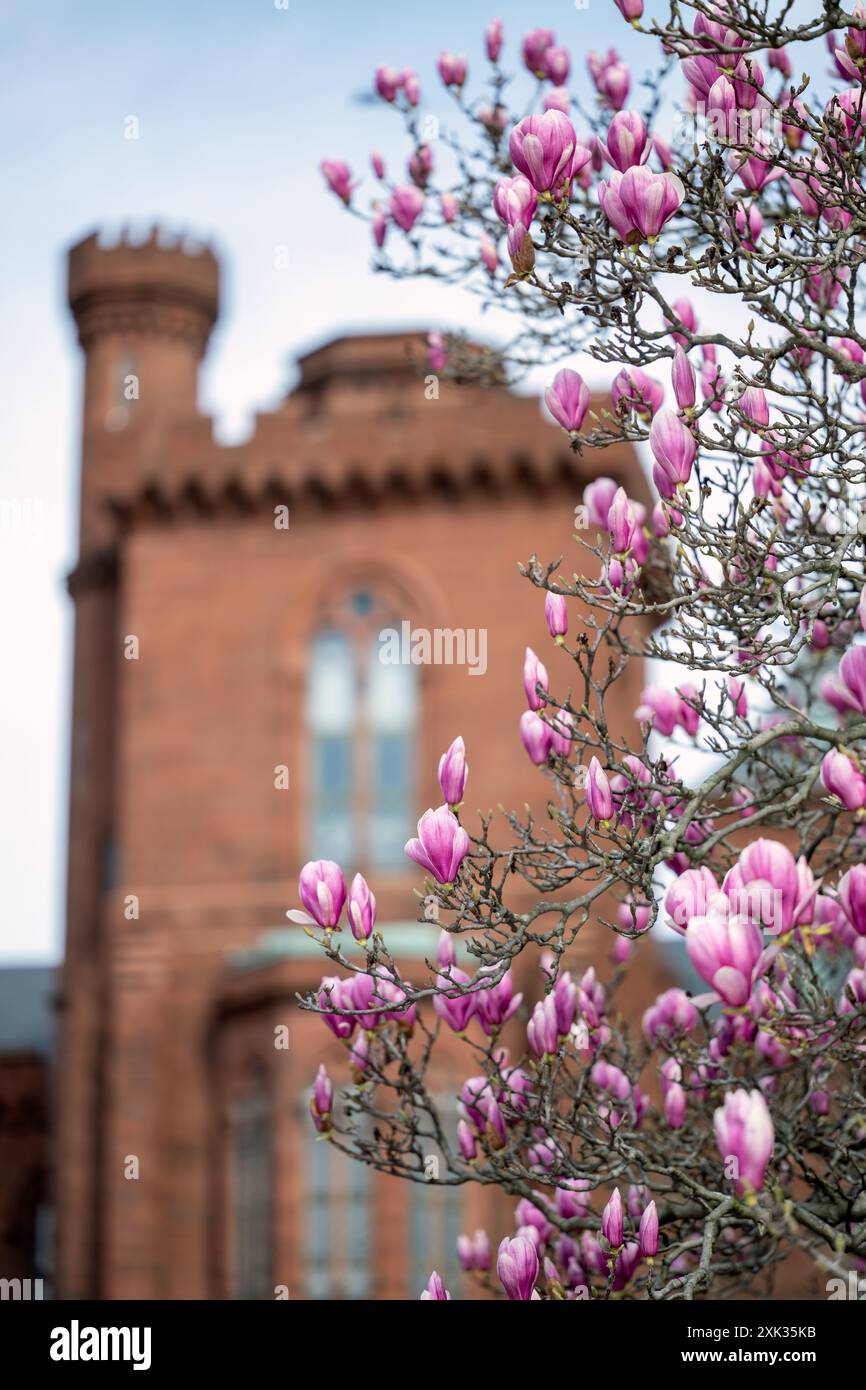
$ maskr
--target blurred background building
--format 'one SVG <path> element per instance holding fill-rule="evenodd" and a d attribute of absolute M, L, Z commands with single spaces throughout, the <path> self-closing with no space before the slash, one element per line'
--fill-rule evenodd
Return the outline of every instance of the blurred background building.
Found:
<path fill-rule="evenodd" d="M 540 596 L 515 570 L 531 551 L 554 558 L 573 545 L 574 505 L 603 460 L 592 453 L 577 461 L 531 399 L 481 385 L 425 382 L 423 334 L 341 337 L 302 358 L 298 385 L 242 446 L 220 446 L 198 404 L 197 375 L 219 307 L 219 267 L 213 252 L 153 234 L 141 242 L 82 240 L 69 254 L 69 300 L 86 362 L 82 430 L 80 559 L 68 582 L 76 613 L 66 960 L 58 986 L 58 1068 L 53 1067 L 47 1004 L 51 972 L 17 983 L 4 971 L 3 988 L 20 1003 L 16 1027 L 7 1014 L 0 1064 L 0 1140 L 5 1155 L 2 1248 L 21 1275 L 45 1266 L 56 1214 L 56 1291 L 60 1297 L 263 1297 L 415 1297 L 435 1266 L 460 1290 L 454 1250 L 458 1231 L 487 1223 L 496 1238 L 509 1222 L 468 1190 L 381 1178 L 315 1139 L 306 1107 L 318 1061 L 345 1076 L 345 1050 L 294 998 L 322 976 L 322 955 L 284 913 L 297 903 L 297 872 L 307 857 L 333 857 L 367 875 L 379 899 L 379 922 L 408 976 L 433 954 L 437 931 L 418 922 L 421 875 L 401 852 L 420 812 L 438 801 L 437 756 L 461 732 L 472 768 L 466 811 L 544 800 L 546 786 L 518 744 L 522 655 L 527 639 L 546 651 Z M 465 664 L 385 665 L 377 660 L 379 632 L 413 626 L 486 633 L 486 670 L 474 678 Z M 602 466 L 640 496 L 644 484 L 632 452 L 607 450 Z M 463 1078 L 457 1045 L 442 1050 L 441 1095 L 453 1097 Z M 621 713 L 630 719 L 641 684 L 638 670 L 620 684 Z M 567 658 L 552 655 L 554 680 L 568 682 Z M 656 991 L 648 970 L 640 994 Z"/>

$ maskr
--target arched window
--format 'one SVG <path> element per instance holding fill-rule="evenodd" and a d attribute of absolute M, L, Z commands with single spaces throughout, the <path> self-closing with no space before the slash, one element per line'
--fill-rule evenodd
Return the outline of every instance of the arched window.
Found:
<path fill-rule="evenodd" d="M 380 661 L 380 632 L 401 625 L 373 591 L 357 588 L 329 610 L 313 642 L 309 671 L 307 721 L 310 734 L 311 788 L 310 856 L 380 870 L 403 866 L 403 846 L 413 829 L 415 750 L 417 719 L 417 668 L 409 664 L 388 664 Z"/>

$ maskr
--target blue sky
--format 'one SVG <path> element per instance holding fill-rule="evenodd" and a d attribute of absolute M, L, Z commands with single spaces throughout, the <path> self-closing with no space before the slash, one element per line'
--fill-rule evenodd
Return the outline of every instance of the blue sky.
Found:
<path fill-rule="evenodd" d="M 396 283 L 370 274 L 368 234 L 324 191 L 317 166 L 323 156 L 342 157 L 361 173 L 374 146 L 403 163 L 406 151 L 398 121 L 386 109 L 357 103 L 379 62 L 418 68 L 425 93 L 424 110 L 447 117 L 449 107 L 434 71 L 441 48 L 467 53 L 471 69 L 481 67 L 483 26 L 497 14 L 505 21 L 509 64 L 518 65 L 519 38 L 531 27 L 545 24 L 571 52 L 578 78 L 570 85 L 586 94 L 585 52 L 613 44 L 642 71 L 645 50 L 609 0 L 591 0 L 586 10 L 567 0 L 534 5 L 441 0 L 434 6 L 411 6 L 400 0 L 289 0 L 285 10 L 272 0 L 153 0 L 145 4 L 90 0 L 0 0 L 0 170 L 5 204 L 0 234 L 5 272 L 0 367 L 5 407 L 0 414 L 0 500 L 33 505 L 34 534 L 0 533 L 0 633 L 4 642 L 0 711 L 3 793 L 0 799 L 0 959 L 57 958 L 62 948 L 71 613 L 63 582 L 75 556 L 81 360 L 63 297 L 64 248 L 95 227 L 163 225 L 213 238 L 225 262 L 224 310 L 203 378 L 203 402 L 225 440 L 242 438 L 256 409 L 271 408 L 291 383 L 297 352 L 349 328 L 480 325 L 477 300 L 427 283 Z M 275 269 L 274 247 L 289 246 L 292 269 Z M 124 121 L 134 114 L 141 124 L 138 141 L 124 139 Z"/>

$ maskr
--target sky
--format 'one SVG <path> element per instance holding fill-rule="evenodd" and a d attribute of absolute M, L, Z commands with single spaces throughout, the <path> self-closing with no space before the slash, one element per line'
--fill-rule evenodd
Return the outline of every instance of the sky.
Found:
<path fill-rule="evenodd" d="M 586 96 L 585 53 L 614 43 L 640 76 L 646 50 L 609 0 L 555 0 L 532 4 L 444 0 L 427 7 L 388 0 L 150 0 L 145 6 L 102 0 L 0 0 L 0 167 L 5 207 L 0 236 L 5 275 L 0 350 L 0 633 L 2 637 L 0 807 L 0 961 L 55 960 L 62 953 L 72 621 L 64 580 L 75 561 L 82 360 L 64 298 L 64 254 L 69 245 L 96 228 L 146 230 L 153 223 L 213 240 L 224 267 L 223 309 L 203 373 L 202 402 L 224 443 L 245 437 L 256 411 L 271 409 L 291 386 L 297 354 L 345 331 L 409 327 L 467 328 L 495 338 L 496 327 L 466 292 L 371 275 L 368 229 L 344 214 L 317 172 L 321 157 L 344 158 L 358 174 L 366 171 L 371 148 L 405 159 L 406 145 L 394 113 L 362 100 L 378 63 L 417 67 L 425 94 L 422 110 L 447 119 L 450 108 L 433 69 L 441 48 L 468 54 L 470 69 L 482 66 L 483 28 L 496 15 L 505 21 L 508 59 L 517 67 L 519 38 L 531 27 L 545 24 L 570 51 L 579 77 L 571 85 Z M 276 247 L 289 248 L 289 269 L 275 266 Z M 138 119 L 139 139 L 125 139 L 130 115 Z"/>

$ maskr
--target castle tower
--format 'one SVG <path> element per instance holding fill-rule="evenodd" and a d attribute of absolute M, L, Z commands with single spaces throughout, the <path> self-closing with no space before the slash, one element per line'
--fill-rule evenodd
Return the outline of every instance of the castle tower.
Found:
<path fill-rule="evenodd" d="M 154 473 L 171 429 L 197 415 L 197 373 L 218 311 L 219 267 L 213 252 L 165 242 L 155 231 L 137 245 L 125 237 L 108 247 L 94 233 L 69 250 L 68 297 L 84 355 L 79 561 L 68 585 L 75 604 L 75 622 L 66 949 L 62 995 L 62 1077 L 60 1085 L 58 1283 L 65 1296 L 99 1296 L 102 1225 L 99 1197 L 100 1139 L 106 1102 L 104 1068 L 111 994 L 107 973 L 105 903 L 118 875 L 115 736 L 118 674 L 123 636 L 118 597 L 123 575 L 116 528 L 107 500 L 138 486 L 143 470 Z"/>
<path fill-rule="evenodd" d="M 105 518 L 98 513 L 103 486 L 117 490 L 117 454 L 129 452 L 129 437 L 133 435 L 135 452 L 153 458 L 170 427 L 197 414 L 198 371 L 219 309 L 219 265 L 211 249 L 166 240 L 155 227 L 144 242 L 135 243 L 124 237 L 114 245 L 103 245 L 95 232 L 70 249 L 68 265 L 68 298 L 85 356 L 81 530 L 83 551 L 92 539 L 105 535 Z"/>

